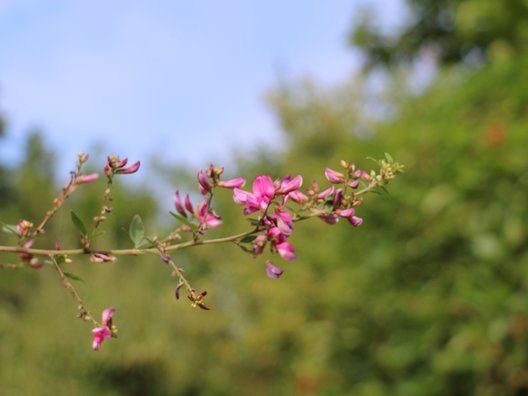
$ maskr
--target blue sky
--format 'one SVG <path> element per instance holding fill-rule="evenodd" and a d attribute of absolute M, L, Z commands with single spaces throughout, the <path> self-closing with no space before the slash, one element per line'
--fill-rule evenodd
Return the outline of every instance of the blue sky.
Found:
<path fill-rule="evenodd" d="M 378 4 L 380 22 L 395 23 L 402 10 L 401 0 L 335 0 L 331 2 L 291 0 L 243 1 L 162 1 L 116 0 L 68 1 L 0 0 L 0 108 L 9 121 L 8 138 L 0 142 L 1 159 L 16 161 L 23 137 L 30 128 L 38 127 L 44 131 L 46 142 L 60 154 L 59 169 L 68 169 L 79 151 L 88 151 L 96 143 L 102 144 L 108 152 L 146 161 L 153 153 L 168 162 L 198 167 L 211 161 L 228 162 L 232 149 L 245 150 L 260 145 L 279 147 L 282 142 L 280 131 L 262 98 L 265 92 L 276 84 L 279 75 L 292 80 L 308 75 L 321 84 L 334 84 L 346 79 L 359 65 L 359 55 L 346 47 L 346 35 L 354 16 L 365 3 Z"/>

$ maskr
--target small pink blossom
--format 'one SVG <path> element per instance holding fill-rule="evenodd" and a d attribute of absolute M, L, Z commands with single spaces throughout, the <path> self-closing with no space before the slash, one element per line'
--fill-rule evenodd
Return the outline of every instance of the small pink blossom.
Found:
<path fill-rule="evenodd" d="M 308 197 L 300 191 L 296 190 L 297 191 L 293 191 L 288 194 L 287 197 L 291 199 L 295 202 L 303 204 L 307 202 L 308 201 Z"/>
<path fill-rule="evenodd" d="M 323 221 L 328 224 L 334 225 L 335 224 L 339 221 L 339 217 L 337 215 L 333 214 L 329 214 L 327 215 L 320 215 L 319 218 Z"/>
<path fill-rule="evenodd" d="M 366 171 L 359 169 L 355 171 L 352 176 L 353 178 L 357 179 L 361 178 L 368 181 L 370 180 L 370 177 Z"/>
<path fill-rule="evenodd" d="M 268 277 L 272 279 L 276 279 L 280 277 L 283 273 L 284 271 L 283 269 L 279 267 L 274 265 L 269 259 L 267 262 L 266 260 L 266 272 Z"/>
<path fill-rule="evenodd" d="M 323 200 L 325 199 L 334 192 L 335 188 L 333 185 L 325 190 L 313 196 L 317 200 Z"/>
<path fill-rule="evenodd" d="M 276 192 L 278 194 L 288 194 L 294 191 L 299 189 L 303 182 L 302 176 L 299 175 L 292 179 L 289 175 L 281 181 L 279 187 Z"/>
<path fill-rule="evenodd" d="M 17 234 L 22 238 L 27 236 L 31 230 L 32 226 L 33 228 L 33 223 L 23 219 L 20 219 L 17 224 L 16 228 L 17 230 Z"/>
<path fill-rule="evenodd" d="M 204 232 L 208 228 L 214 228 L 219 227 L 222 223 L 221 218 L 210 211 L 208 200 L 204 199 L 198 208 L 196 216 L 200 223 L 200 229 Z"/>
<path fill-rule="evenodd" d="M 115 312 L 115 308 L 109 308 L 104 310 L 102 314 L 102 327 L 92 329 L 92 332 L 94 335 L 92 346 L 95 352 L 97 351 L 102 343 L 106 338 L 110 338 L 115 335 L 115 331 L 114 327 L 112 323 L 112 318 Z"/>
<path fill-rule="evenodd" d="M 345 175 L 341 173 L 326 167 L 325 172 L 325 176 L 327 180 L 334 184 L 344 183 L 345 179 Z"/>
<path fill-rule="evenodd" d="M 99 176 L 99 174 L 97 173 L 91 173 L 93 174 L 86 175 L 82 175 L 77 177 L 76 182 L 78 184 L 83 184 L 90 183 L 96 180 Z"/>
<path fill-rule="evenodd" d="M 21 253 L 20 256 L 21 260 L 24 261 L 29 262 L 33 257 L 33 255 L 28 253 Z M 29 249 L 30 248 L 33 246 L 33 241 L 34 240 L 30 239 L 23 243 L 22 247 L 25 248 Z"/>
<path fill-rule="evenodd" d="M 174 197 L 174 201 L 175 207 L 178 212 L 179 213 L 186 218 L 187 216 L 186 212 L 182 203 L 181 197 L 180 196 L 179 191 L 176 191 Z"/>
<path fill-rule="evenodd" d="M 202 195 L 205 195 L 212 190 L 212 185 L 207 178 L 207 177 L 202 170 L 200 170 L 197 175 L 198 185 L 199 183 L 199 189 Z"/>
<path fill-rule="evenodd" d="M 246 182 L 244 178 L 240 177 L 237 178 L 225 181 L 220 181 L 218 182 L 218 186 L 231 189 L 236 188 L 240 188 L 244 186 Z"/>
<path fill-rule="evenodd" d="M 140 161 L 138 161 L 128 167 L 124 168 L 119 168 L 115 170 L 115 173 L 118 174 L 132 174 L 138 171 L 140 167 Z"/>
<path fill-rule="evenodd" d="M 281 242 L 275 244 L 275 248 L 276 248 L 281 258 L 287 261 L 291 261 L 296 259 L 296 255 L 295 255 L 293 246 L 288 242 Z"/>
<path fill-rule="evenodd" d="M 264 212 L 275 195 L 275 188 L 273 182 L 269 176 L 257 176 L 254 181 L 252 187 L 253 192 L 252 193 L 236 188 L 234 189 L 233 194 L 234 201 L 238 204 L 246 205 L 247 206 L 244 210 L 244 214 L 247 215 L 260 210 Z"/>
<path fill-rule="evenodd" d="M 355 181 L 350 181 L 348 182 L 348 186 L 353 189 L 357 189 L 359 186 L 359 180 L 353 180 Z"/>
<path fill-rule="evenodd" d="M 90 255 L 90 261 L 96 263 L 109 262 L 113 262 L 117 260 L 116 257 L 110 256 L 104 253 L 96 252 L 92 252 Z"/>
<path fill-rule="evenodd" d="M 363 219 L 359 217 L 355 216 L 352 216 L 346 219 L 355 227 L 357 227 L 361 225 L 363 221 Z"/>

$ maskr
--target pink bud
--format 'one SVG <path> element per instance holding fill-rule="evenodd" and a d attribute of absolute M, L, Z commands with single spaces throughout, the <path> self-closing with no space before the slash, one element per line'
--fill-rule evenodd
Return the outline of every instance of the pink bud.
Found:
<path fill-rule="evenodd" d="M 116 258 L 103 253 L 96 252 L 92 252 L 90 255 L 90 261 L 95 263 L 110 262 L 116 261 Z"/>
<path fill-rule="evenodd" d="M 355 216 L 352 216 L 346 219 L 355 227 L 357 227 L 361 225 L 363 221 L 363 219 L 359 217 Z"/>
<path fill-rule="evenodd" d="M 287 194 L 294 191 L 299 189 L 303 182 L 303 178 L 299 175 L 292 179 L 289 177 L 285 178 L 282 182 L 279 189 L 278 189 L 277 193 L 282 194 Z"/>
<path fill-rule="evenodd" d="M 183 206 L 179 192 L 180 191 L 176 191 L 175 193 L 174 200 L 175 207 L 180 214 L 185 217 L 187 217 L 187 215 Z"/>
<path fill-rule="evenodd" d="M 189 195 L 187 193 L 185 201 L 185 207 L 190 213 L 194 214 L 194 209 L 192 203 L 191 203 Z"/>
<path fill-rule="evenodd" d="M 330 215 L 323 215 L 319 216 L 320 219 L 326 223 L 331 225 L 335 224 L 339 221 L 339 217 L 337 215 L 333 214 L 328 214 Z"/>
<path fill-rule="evenodd" d="M 283 273 L 285 271 L 281 268 L 276 266 L 269 260 L 267 261 L 266 262 L 266 272 L 268 277 L 272 279 L 276 279 L 280 277 Z"/>
<path fill-rule="evenodd" d="M 140 167 L 140 161 L 138 161 L 136 162 L 130 166 L 125 168 L 119 168 L 116 170 L 115 171 L 116 174 L 132 174 L 138 171 Z M 122 161 L 123 162 L 127 161 L 126 160 Z"/>
<path fill-rule="evenodd" d="M 345 176 L 341 173 L 326 167 L 325 172 L 325 176 L 331 183 L 336 184 L 343 183 L 345 180 Z"/>
<path fill-rule="evenodd" d="M 323 200 L 325 199 L 334 192 L 335 187 L 333 185 L 325 190 L 319 193 L 314 196 L 315 199 Z"/>
<path fill-rule="evenodd" d="M 295 260 L 296 258 L 293 247 L 290 243 L 286 242 L 282 242 L 275 245 L 276 248 L 279 254 L 284 260 L 288 261 Z"/>
<path fill-rule="evenodd" d="M 353 180 L 355 181 L 350 181 L 348 184 L 349 187 L 353 189 L 355 189 L 359 187 L 359 181 L 357 180 Z"/>
<path fill-rule="evenodd" d="M 97 179 L 99 175 L 98 173 L 91 173 L 93 174 L 86 175 L 82 175 L 77 177 L 76 182 L 78 184 L 83 184 L 90 183 L 96 180 L 98 180 Z"/>
<path fill-rule="evenodd" d="M 353 173 L 352 177 L 356 179 L 361 178 L 368 181 L 369 179 L 370 181 L 370 176 L 364 170 L 358 169 Z"/>
<path fill-rule="evenodd" d="M 199 184 L 199 188 L 202 195 L 206 195 L 207 193 L 211 191 L 212 186 L 211 184 L 202 170 L 200 170 L 197 175 L 197 179 Z"/>
<path fill-rule="evenodd" d="M 244 186 L 245 184 L 245 179 L 241 177 L 240 177 L 226 181 L 220 181 L 218 182 L 218 186 L 226 188 L 239 188 Z"/>

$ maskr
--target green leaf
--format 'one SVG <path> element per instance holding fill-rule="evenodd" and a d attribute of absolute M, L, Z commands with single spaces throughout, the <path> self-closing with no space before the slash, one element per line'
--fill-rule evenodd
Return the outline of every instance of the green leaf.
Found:
<path fill-rule="evenodd" d="M 193 231 L 196 231 L 197 227 L 196 224 L 194 224 L 184 217 L 174 212 L 170 211 L 169 212 L 171 215 L 182 223 L 192 228 Z"/>
<path fill-rule="evenodd" d="M 132 220 L 129 227 L 129 235 L 136 248 L 139 247 L 139 246 L 144 239 L 144 227 L 143 222 L 140 216 L 136 214 L 132 219 Z"/>
<path fill-rule="evenodd" d="M 81 219 L 79 217 L 74 211 L 71 211 L 71 219 L 76 228 L 84 235 L 86 236 L 87 234 L 87 230 L 85 225 Z"/>
<path fill-rule="evenodd" d="M 7 233 L 18 234 L 17 230 L 17 226 L 16 225 L 4 224 L 2 227 L 2 231 Z"/>
<path fill-rule="evenodd" d="M 389 153 L 385 152 L 384 155 L 385 153 L 385 157 L 389 163 L 394 163 L 394 161 L 392 157 Z"/>
<path fill-rule="evenodd" d="M 55 259 L 58 265 L 62 265 L 65 264 L 66 258 L 65 260 L 65 256 L 61 255 L 57 256 L 56 255 Z"/>
<path fill-rule="evenodd" d="M 256 236 L 254 235 L 250 235 L 252 236 L 247 236 L 241 239 L 240 242 L 243 243 L 251 243 L 255 240 Z"/>
<path fill-rule="evenodd" d="M 71 273 L 65 272 L 64 273 L 65 277 L 72 280 L 79 281 L 83 282 L 83 279 L 76 275 Z"/>

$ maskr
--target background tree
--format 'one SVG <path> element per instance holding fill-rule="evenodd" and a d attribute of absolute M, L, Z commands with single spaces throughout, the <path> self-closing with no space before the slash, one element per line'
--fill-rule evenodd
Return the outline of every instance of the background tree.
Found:
<path fill-rule="evenodd" d="M 376 23 L 375 12 L 366 11 L 359 23 L 353 27 L 350 36 L 350 44 L 364 50 L 367 67 L 395 65 L 412 62 L 425 52 L 434 54 L 441 64 L 450 65 L 462 62 L 483 62 L 492 57 L 513 55 L 525 52 L 528 39 L 528 7 L 524 0 L 507 0 L 501 1 L 484 0 L 406 0 L 410 16 L 399 32 L 384 33 L 385 28 Z"/>

